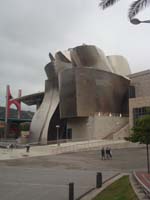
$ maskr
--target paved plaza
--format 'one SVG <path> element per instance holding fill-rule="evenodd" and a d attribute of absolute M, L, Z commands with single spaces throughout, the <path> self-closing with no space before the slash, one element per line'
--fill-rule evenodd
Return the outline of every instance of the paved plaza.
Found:
<path fill-rule="evenodd" d="M 130 148 L 128 149 L 119 149 L 113 150 L 113 160 L 100 160 L 100 151 L 91 151 L 61 154 L 59 155 L 42 156 L 38 157 L 27 157 L 20 159 L 16 159 L 0 161 L 0 192 L 2 200 L 10 200 L 15 199 L 24 200 L 28 199 L 35 200 L 47 199 L 56 200 L 68 200 L 68 186 L 69 182 L 75 182 L 75 197 L 77 198 L 91 188 L 95 187 L 96 177 L 96 172 L 102 172 L 103 176 L 103 181 L 111 177 L 120 172 L 132 172 L 132 170 L 146 170 L 146 153 L 145 148 Z"/>

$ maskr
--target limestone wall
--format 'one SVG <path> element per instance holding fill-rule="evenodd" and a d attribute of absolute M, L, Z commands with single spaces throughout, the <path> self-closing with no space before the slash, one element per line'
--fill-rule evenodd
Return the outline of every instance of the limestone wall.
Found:
<path fill-rule="evenodd" d="M 96 116 L 91 116 L 88 118 L 73 118 L 68 120 L 68 128 L 72 128 L 72 138 L 75 139 L 102 139 L 110 135 L 110 134 L 114 134 L 117 132 L 126 125 L 128 124 L 128 117 L 118 117 L 100 116 L 94 115 Z"/>
<path fill-rule="evenodd" d="M 146 71 L 141 72 L 130 75 L 129 76 L 130 80 L 131 78 L 131 86 L 132 84 L 135 88 L 135 92 L 137 98 L 138 97 L 150 96 L 150 88 L 149 90 L 150 82 L 150 70 L 146 70 Z"/>
<path fill-rule="evenodd" d="M 120 116 L 116 117 L 102 116 L 95 116 L 94 119 L 94 133 L 93 137 L 96 138 L 104 138 L 109 135 L 115 133 L 123 127 L 128 123 L 128 117 L 118 117 Z"/>
<path fill-rule="evenodd" d="M 133 108 L 148 107 L 150 107 L 150 96 L 147 96 L 143 97 L 133 98 L 129 99 L 129 123 L 131 129 L 133 125 Z"/>
<path fill-rule="evenodd" d="M 129 123 L 126 125 L 117 132 L 114 134 L 113 135 L 113 139 L 116 140 L 120 140 L 124 139 L 124 138 L 129 136 L 130 134 L 130 132 Z"/>
<path fill-rule="evenodd" d="M 133 98 L 129 99 L 129 125 L 130 129 L 132 128 L 133 124 L 133 108 L 149 107 L 150 105 L 150 91 L 149 86 L 150 88 L 150 70 L 146 70 L 144 71 L 129 75 L 129 77 L 131 80 L 131 85 L 135 87 L 135 98 Z"/>

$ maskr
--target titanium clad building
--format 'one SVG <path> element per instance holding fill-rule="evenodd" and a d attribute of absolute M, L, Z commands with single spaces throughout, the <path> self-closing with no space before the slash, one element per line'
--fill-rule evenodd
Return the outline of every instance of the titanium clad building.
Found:
<path fill-rule="evenodd" d="M 30 104 L 28 105 L 37 104 L 38 108 L 32 120 L 30 131 L 30 140 L 45 143 L 50 140 L 63 139 L 83 140 L 90 139 L 121 139 L 129 135 L 129 130 L 133 123 L 135 116 L 135 111 L 138 107 L 135 102 L 143 109 L 145 106 L 150 108 L 149 91 L 150 80 L 149 69 L 146 73 L 146 77 L 142 74 L 133 74 L 132 76 L 127 60 L 123 57 L 118 55 L 108 56 L 106 57 L 103 51 L 92 45 L 82 45 L 68 50 L 64 52 L 57 52 L 54 57 L 49 53 L 50 61 L 45 67 L 45 71 L 47 75 L 47 79 L 45 82 L 45 89 L 44 93 L 34 94 L 32 100 L 30 95 L 21 99 L 25 103 Z M 141 104 L 141 98 L 145 99 L 143 104 Z M 59 128 L 59 135 L 57 135 L 57 128 Z M 145 85 L 147 89 L 145 90 Z"/>
<path fill-rule="evenodd" d="M 43 101 L 33 117 L 30 130 L 31 140 L 34 141 L 46 142 L 48 140 L 56 140 L 56 125 L 59 125 L 59 138 L 86 139 L 90 136 L 92 138 L 100 138 L 105 137 L 111 133 L 110 128 L 113 124 L 119 122 L 117 129 L 126 124 L 127 119 L 124 117 L 120 118 L 120 115 L 124 116 L 124 115 L 128 114 L 128 89 L 130 82 L 129 78 L 126 75 L 130 73 L 129 65 L 123 57 L 119 56 L 114 56 L 106 57 L 102 51 L 95 46 L 87 45 L 83 45 L 71 49 L 66 53 L 57 52 L 54 58 L 50 53 L 51 62 L 46 65 L 45 69 L 48 79 L 45 83 L 45 89 Z M 105 128 L 103 121 L 96 117 L 99 113 L 106 118 L 104 123 L 110 122 L 109 127 Z M 117 130 L 114 125 L 113 131 Z M 98 132 L 101 127 L 102 132 Z M 105 134 L 104 136 L 103 129 L 105 129 Z M 92 133 L 88 132 L 92 129 Z M 116 63 L 118 59 L 119 63 Z M 110 113 L 112 117 L 109 117 Z"/>

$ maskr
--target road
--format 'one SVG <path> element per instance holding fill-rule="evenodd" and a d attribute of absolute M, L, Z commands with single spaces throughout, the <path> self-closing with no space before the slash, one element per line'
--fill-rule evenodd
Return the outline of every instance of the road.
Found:
<path fill-rule="evenodd" d="M 83 152 L 71 153 L 53 156 L 47 156 L 28 158 L 18 159 L 14 160 L 0 161 L 0 188 L 1 200 L 11 200 L 15 199 L 20 200 L 28 200 L 26 199 L 35 200 L 47 199 L 54 200 L 68 200 L 68 186 L 69 182 L 75 182 L 75 197 L 78 197 L 91 188 L 95 187 L 96 179 L 96 172 L 102 172 L 103 176 L 103 181 L 116 174 L 119 172 L 130 172 L 134 169 L 139 170 L 144 170 L 146 167 L 146 162 L 145 149 L 141 148 L 137 149 L 135 148 L 133 149 L 127 149 L 113 150 L 113 160 L 101 160 L 100 156 L 98 151 Z"/>

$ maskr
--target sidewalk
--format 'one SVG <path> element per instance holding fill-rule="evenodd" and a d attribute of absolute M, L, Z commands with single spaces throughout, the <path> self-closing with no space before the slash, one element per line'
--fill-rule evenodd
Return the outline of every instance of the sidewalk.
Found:
<path fill-rule="evenodd" d="M 26 148 L 9 150 L 7 149 L 0 149 L 0 160 L 17 159 L 27 157 L 42 156 L 49 155 L 53 155 L 70 152 L 86 151 L 93 150 L 101 149 L 102 146 L 109 146 L 113 149 L 114 148 L 124 148 L 137 147 L 140 145 L 128 142 L 124 140 L 118 140 L 114 141 L 110 140 L 92 140 L 90 141 L 72 142 L 65 143 L 61 143 L 59 146 L 56 144 L 51 145 L 31 146 L 30 151 L 29 153 L 26 152 Z"/>

